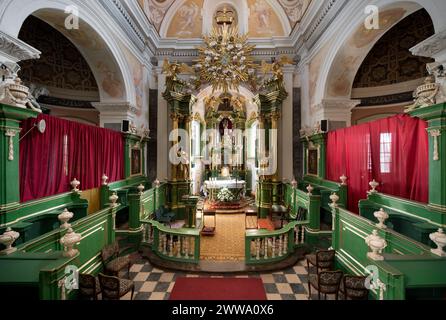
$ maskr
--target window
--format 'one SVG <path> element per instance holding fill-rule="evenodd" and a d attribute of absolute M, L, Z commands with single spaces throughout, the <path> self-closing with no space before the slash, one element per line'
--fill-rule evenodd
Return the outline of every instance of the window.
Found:
<path fill-rule="evenodd" d="M 381 133 L 380 138 L 380 169 L 381 173 L 390 173 L 391 171 L 391 166 L 392 158 L 391 154 L 392 140 L 392 134 L 390 133 Z"/>

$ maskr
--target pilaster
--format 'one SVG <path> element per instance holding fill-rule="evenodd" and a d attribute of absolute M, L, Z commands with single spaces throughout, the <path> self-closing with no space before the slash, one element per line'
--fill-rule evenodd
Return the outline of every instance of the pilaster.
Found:
<path fill-rule="evenodd" d="M 19 157 L 19 151 L 20 122 L 23 120 L 30 118 L 37 118 L 38 112 L 27 109 L 1 104 L 0 105 L 0 215 L 5 212 L 18 206 L 20 201 Z"/>
<path fill-rule="evenodd" d="M 442 103 L 435 105 L 417 109 L 413 111 L 409 112 L 410 115 L 416 117 L 426 120 L 428 124 L 427 132 L 429 140 L 429 206 L 434 209 L 439 211 L 446 212 L 446 103 Z"/>

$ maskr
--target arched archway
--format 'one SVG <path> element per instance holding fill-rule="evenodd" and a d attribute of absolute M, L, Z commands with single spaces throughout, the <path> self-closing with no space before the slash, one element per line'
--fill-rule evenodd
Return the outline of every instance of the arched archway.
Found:
<path fill-rule="evenodd" d="M 425 8 L 433 21 L 435 28 L 445 28 L 445 24 L 439 16 L 437 11 L 441 8 L 446 11 L 446 3 L 434 0 L 421 1 L 417 0 L 409 1 L 398 1 L 382 0 L 375 3 L 379 10 L 380 18 L 380 29 L 367 30 L 364 23 L 367 16 L 363 11 L 370 2 L 362 0 L 351 4 L 345 14 L 337 24 L 335 40 L 327 41 L 328 45 L 321 49 L 323 53 L 323 59 L 319 59 L 317 73 L 311 75 L 310 88 L 314 88 L 310 94 L 310 115 L 317 121 L 329 118 L 335 121 L 343 121 L 348 127 L 350 123 L 351 109 L 358 105 L 360 101 L 351 99 L 354 80 L 361 65 L 372 48 L 388 31 L 406 17 L 418 10 Z"/>
<path fill-rule="evenodd" d="M 65 21 L 70 14 L 64 11 L 73 6 L 73 2 L 65 0 L 54 1 L 50 0 L 9 0 L 0 5 L 0 29 L 13 37 L 17 37 L 24 22 L 28 16 L 32 15 L 44 21 L 60 32 L 74 44 L 84 57 L 92 70 L 98 84 L 101 103 L 127 103 L 134 106 L 136 101 L 135 90 L 131 73 L 127 61 L 110 29 L 94 12 L 90 7 L 91 3 L 78 2 L 77 7 L 79 14 L 79 29 L 68 30 L 65 26 Z"/>

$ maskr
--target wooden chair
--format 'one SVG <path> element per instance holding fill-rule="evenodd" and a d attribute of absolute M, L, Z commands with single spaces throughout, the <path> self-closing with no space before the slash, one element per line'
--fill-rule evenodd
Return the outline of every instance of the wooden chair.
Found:
<path fill-rule="evenodd" d="M 369 290 L 365 287 L 366 277 L 362 276 L 345 275 L 341 283 L 339 291 L 344 300 L 368 300 Z"/>
<path fill-rule="evenodd" d="M 333 250 L 319 250 L 314 254 L 310 254 L 305 256 L 307 263 L 308 270 L 310 273 L 310 267 L 313 266 L 317 269 L 316 275 L 320 270 L 327 271 L 332 271 L 334 267 L 335 257 L 335 251 Z"/>
<path fill-rule="evenodd" d="M 101 251 L 101 256 L 104 269 L 106 274 L 110 274 L 115 276 L 119 276 L 119 272 L 124 269 L 127 268 L 129 274 L 130 272 L 131 263 L 129 255 L 124 256 L 120 256 L 125 249 L 124 250 L 120 250 L 118 242 L 112 244 L 105 247 Z"/>
<path fill-rule="evenodd" d="M 124 296 L 131 291 L 131 300 L 133 300 L 134 290 L 134 283 L 132 280 L 124 279 L 113 276 L 109 276 L 100 273 L 99 278 L 102 294 L 102 300 L 120 300 Z"/>
<path fill-rule="evenodd" d="M 327 294 L 335 294 L 335 300 L 338 300 L 339 290 L 340 285 L 343 278 L 343 271 L 322 271 L 318 273 L 310 273 L 308 279 L 309 298 L 311 299 L 311 289 L 312 287 L 316 289 L 318 293 L 318 299 L 321 300 L 321 293 L 325 295 L 325 299 Z"/>
<path fill-rule="evenodd" d="M 79 274 L 79 294 L 81 298 L 91 299 L 96 300 L 98 300 L 98 297 L 101 292 L 101 288 L 100 286 L 99 279 L 96 277 L 92 275 L 88 274 Z"/>

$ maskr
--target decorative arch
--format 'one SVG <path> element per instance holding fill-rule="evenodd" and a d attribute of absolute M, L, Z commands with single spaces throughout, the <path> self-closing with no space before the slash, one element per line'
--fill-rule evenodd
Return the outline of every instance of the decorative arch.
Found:
<path fill-rule="evenodd" d="M 330 49 L 319 72 L 318 83 L 320 84 L 316 89 L 314 101 L 316 104 L 328 99 L 350 99 L 353 85 L 355 77 L 360 67 L 367 55 L 373 47 L 386 32 L 407 16 L 424 7 L 430 15 L 435 25 L 439 25 L 435 18 L 437 14 L 433 15 L 431 10 L 437 9 L 438 1 L 434 0 L 420 1 L 400 1 L 382 0 L 376 4 L 380 10 L 381 20 L 381 30 L 366 30 L 364 26 L 364 15 L 354 15 L 356 19 L 345 19 L 342 25 L 338 26 L 339 30 L 353 30 L 350 32 L 343 32 Z M 365 8 L 367 0 L 357 4 L 354 9 Z M 349 13 L 349 17 L 354 16 Z"/>
<path fill-rule="evenodd" d="M 73 1 L 63 0 L 6 0 L 0 7 L 0 29 L 13 37 L 17 37 L 24 22 L 28 16 L 33 15 L 49 24 L 64 35 L 77 47 L 88 63 L 98 83 L 101 102 L 128 102 L 135 106 L 136 97 L 131 73 L 125 70 L 130 70 L 127 61 L 113 35 L 105 23 L 83 2 L 75 3 L 79 10 L 79 30 L 67 30 L 64 24 L 68 14 L 65 13 L 66 8 L 73 5 Z"/>

